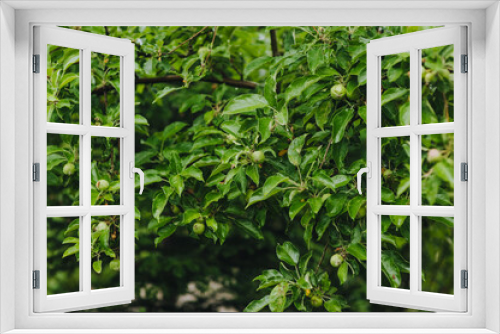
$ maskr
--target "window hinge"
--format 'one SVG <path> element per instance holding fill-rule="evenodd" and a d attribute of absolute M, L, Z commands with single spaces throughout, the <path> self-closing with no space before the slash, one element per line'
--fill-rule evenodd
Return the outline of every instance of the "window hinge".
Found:
<path fill-rule="evenodd" d="M 33 166 L 33 171 L 32 169 L 33 175 L 33 181 L 35 182 L 39 182 L 40 180 L 40 164 L 38 163 L 34 163 Z"/>
<path fill-rule="evenodd" d="M 461 181 L 468 181 L 468 164 L 466 163 L 461 163 Z"/>
<path fill-rule="evenodd" d="M 467 289 L 468 287 L 468 271 L 466 270 L 462 270 L 461 273 L 461 288 L 463 289 Z"/>
<path fill-rule="evenodd" d="M 34 270 L 33 273 L 33 278 L 32 276 L 33 282 L 33 289 L 40 289 L 40 271 L 38 270 Z"/>
<path fill-rule="evenodd" d="M 38 54 L 34 54 L 33 57 L 33 73 L 40 73 L 40 55 Z"/>
<path fill-rule="evenodd" d="M 468 55 L 462 54 L 461 57 L 461 73 L 468 73 Z"/>

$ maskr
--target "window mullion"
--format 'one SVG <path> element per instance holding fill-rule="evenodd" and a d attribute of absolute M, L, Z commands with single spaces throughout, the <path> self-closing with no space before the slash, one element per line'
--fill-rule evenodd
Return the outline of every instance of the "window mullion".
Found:
<path fill-rule="evenodd" d="M 418 292 L 420 272 L 419 268 L 420 256 L 419 231 L 419 217 L 415 214 L 415 209 L 420 203 L 420 159 L 419 136 L 413 130 L 419 123 L 419 93 L 420 73 L 419 50 L 413 47 L 410 51 L 410 126 L 412 130 L 410 134 L 410 207 L 411 211 L 410 218 L 410 291 L 414 293 Z"/>
<path fill-rule="evenodd" d="M 82 136 L 83 147 L 81 153 L 81 165 L 83 169 L 81 173 L 81 178 L 82 204 L 90 209 L 82 219 L 83 223 L 80 227 L 80 265 L 81 279 L 83 286 L 83 291 L 87 293 L 91 292 L 91 217 L 90 213 L 91 199 L 91 135 L 90 131 L 91 119 L 91 56 L 90 49 L 86 48 L 83 51 L 82 63 L 83 63 L 81 75 L 83 82 L 81 86 L 83 99 L 82 104 L 83 108 L 82 113 L 82 123 L 88 131 Z"/>

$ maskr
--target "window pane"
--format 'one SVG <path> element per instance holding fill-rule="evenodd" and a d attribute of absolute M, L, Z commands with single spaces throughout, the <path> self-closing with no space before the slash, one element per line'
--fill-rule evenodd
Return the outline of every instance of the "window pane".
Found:
<path fill-rule="evenodd" d="M 449 206 L 454 206 L 454 133 L 448 134 L 426 135 L 421 136 L 422 148 L 422 205 Z"/>
<path fill-rule="evenodd" d="M 409 289 L 410 275 L 410 220 L 408 216 L 381 216 L 381 243 L 382 247 L 381 252 L 382 286 L 396 288 Z"/>
<path fill-rule="evenodd" d="M 422 101 L 421 105 L 422 111 L 422 124 L 453 122 L 454 114 L 454 46 L 452 45 L 438 47 L 421 50 L 422 62 Z"/>
<path fill-rule="evenodd" d="M 92 233 L 92 250 L 92 264 L 91 285 L 92 289 L 98 289 L 116 287 L 120 286 L 120 216 L 102 216 L 98 217 L 92 217 L 91 223 Z"/>
<path fill-rule="evenodd" d="M 410 137 L 391 137 L 381 139 L 381 174 L 382 172 L 381 184 L 382 204 L 403 205 L 410 205 Z"/>
<path fill-rule="evenodd" d="M 80 291 L 79 274 L 79 218 L 71 217 L 66 217 L 62 218 L 47 218 L 47 295 L 74 292 Z"/>
<path fill-rule="evenodd" d="M 79 90 L 80 84 L 79 79 L 80 67 L 79 69 L 80 57 L 80 50 L 51 45 L 47 45 L 47 122 L 54 122 L 74 124 L 78 124 L 80 120 L 80 94 Z"/>
<path fill-rule="evenodd" d="M 91 141 L 92 171 L 91 180 L 92 184 L 91 195 L 91 201 L 92 205 L 120 205 L 120 138 L 92 137 Z"/>
<path fill-rule="evenodd" d="M 381 96 L 381 109 L 382 107 L 381 124 L 382 127 L 393 126 L 402 126 L 410 124 L 410 103 L 409 99 L 410 93 L 410 56 L 408 52 L 398 54 L 383 56 L 381 60 L 381 83 L 382 87 Z"/>
<path fill-rule="evenodd" d="M 120 57 L 101 53 L 91 52 L 91 81 L 92 85 L 91 102 L 91 124 L 98 126 L 107 126 L 116 127 L 120 126 Z"/>
<path fill-rule="evenodd" d="M 47 134 L 47 206 L 70 206 L 79 205 L 79 191 L 80 187 L 79 178 L 79 142 L 80 137 L 75 135 L 51 134 Z"/>
<path fill-rule="evenodd" d="M 422 234 L 422 291 L 450 294 L 454 293 L 453 285 L 454 281 L 454 218 L 448 217 L 422 217 L 422 224 L 421 222 Z"/>

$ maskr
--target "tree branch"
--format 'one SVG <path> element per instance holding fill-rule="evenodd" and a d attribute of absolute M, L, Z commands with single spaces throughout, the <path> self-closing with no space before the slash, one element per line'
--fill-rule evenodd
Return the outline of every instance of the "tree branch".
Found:
<path fill-rule="evenodd" d="M 279 54 L 277 40 L 276 30 L 272 29 L 271 31 L 270 29 L 271 46 L 272 52 L 272 56 L 275 57 L 279 56 Z"/>
<path fill-rule="evenodd" d="M 206 77 L 199 81 L 212 83 L 223 84 L 239 88 L 254 89 L 258 87 L 257 83 L 250 81 L 237 80 L 229 78 L 223 78 L 222 81 L 214 78 Z M 136 78 L 135 81 L 136 84 L 147 84 L 162 83 L 177 82 L 182 83 L 184 79 L 180 76 L 176 75 L 166 75 L 166 76 L 146 78 Z M 112 86 L 106 85 L 107 86 L 96 87 L 92 92 L 92 94 L 102 94 L 106 91 L 112 89 Z"/>
<path fill-rule="evenodd" d="M 205 26 L 199 31 L 178 45 L 173 49 L 169 52 L 167 53 L 170 54 L 186 43 L 190 41 L 203 32 L 209 26 Z"/>

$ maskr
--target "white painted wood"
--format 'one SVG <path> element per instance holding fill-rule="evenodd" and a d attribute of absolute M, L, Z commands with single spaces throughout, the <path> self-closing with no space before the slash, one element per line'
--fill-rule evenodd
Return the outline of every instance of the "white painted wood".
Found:
<path fill-rule="evenodd" d="M 128 162 L 134 162 L 134 45 L 129 41 L 65 29 L 41 26 L 35 28 L 34 48 L 36 53 L 40 54 L 40 74 L 34 75 L 35 105 L 35 135 L 34 160 L 40 163 L 40 181 L 34 185 L 34 201 L 35 249 L 34 270 L 40 270 L 40 289 L 34 290 L 34 312 L 63 312 L 127 303 L 134 298 L 134 183 L 128 176 Z M 47 48 L 49 44 L 80 49 L 80 125 L 56 123 L 46 123 L 46 92 Z M 47 217 L 80 217 L 80 292 L 54 295 L 47 295 L 47 235 Z M 46 133 L 79 135 L 80 141 L 80 206 L 68 207 L 46 207 L 46 195 L 47 188 L 46 177 Z M 121 66 L 121 126 L 118 128 L 91 126 L 91 52 L 100 52 L 120 56 Z M 116 215 L 121 215 L 120 228 L 120 286 L 115 288 L 92 290 L 91 285 L 91 216 Z M 112 206 L 91 206 L 91 140 L 93 136 L 121 138 L 120 148 L 121 204 Z"/>
<path fill-rule="evenodd" d="M 467 92 L 466 85 L 467 75 L 461 73 L 461 55 L 466 53 L 466 32 L 464 27 L 454 26 L 395 36 L 371 41 L 367 49 L 367 92 L 368 96 L 367 107 L 367 161 L 374 165 L 373 177 L 367 182 L 368 192 L 367 220 L 368 234 L 367 240 L 368 246 L 367 296 L 371 302 L 425 310 L 438 310 L 463 312 L 467 311 L 467 289 L 461 289 L 460 272 L 467 269 L 467 183 L 460 180 L 460 162 L 467 162 Z M 425 125 L 421 125 L 421 50 L 433 47 L 454 44 L 454 123 Z M 454 295 L 435 294 L 421 291 L 421 256 L 422 252 L 421 229 L 421 220 L 423 216 L 454 217 Z M 421 134 L 455 132 L 454 153 L 455 207 L 421 206 Z M 381 56 L 409 51 L 410 58 L 410 126 L 381 128 L 380 60 Z M 382 214 L 410 215 L 410 290 L 381 287 L 381 239 L 380 218 Z M 380 138 L 394 136 L 410 136 L 410 206 L 397 206 L 381 205 Z"/>
<path fill-rule="evenodd" d="M 485 62 L 487 70 L 491 75 L 486 80 L 486 92 L 488 96 L 485 109 L 486 131 L 488 139 L 485 143 L 485 175 L 487 175 L 487 181 L 484 187 L 487 194 L 485 202 L 486 219 L 487 223 L 486 243 L 489 253 L 498 260 L 492 261 L 486 256 L 487 265 L 485 274 L 486 280 L 485 286 L 487 293 L 485 299 L 488 306 L 486 310 L 486 328 L 500 333 L 500 284 L 495 278 L 500 276 L 500 243 L 497 238 L 500 234 L 500 186 L 500 175 L 499 171 L 500 161 L 500 114 L 497 110 L 500 110 L 500 26 L 500 3 L 498 2 L 486 10 L 486 25 L 490 34 L 486 38 L 487 49 Z M 475 157 L 472 161 L 476 162 Z"/>
<path fill-rule="evenodd" d="M 16 288 L 15 312 L 17 333 L 164 333 L 285 333 L 492 333 L 484 328 L 486 306 L 498 304 L 498 299 L 489 295 L 485 302 L 485 260 L 492 259 L 484 240 L 486 224 L 499 223 L 485 218 L 485 172 L 485 101 L 498 97 L 498 90 L 491 87 L 485 90 L 485 79 L 498 82 L 498 76 L 491 71 L 485 72 L 485 41 L 490 44 L 489 37 L 495 38 L 489 28 L 485 30 L 486 17 L 475 1 L 463 2 L 414 2 L 421 9 L 403 10 L 397 9 L 411 1 L 392 3 L 387 10 L 378 7 L 379 1 L 370 2 L 374 9 L 364 7 L 354 10 L 330 9 L 307 2 L 307 9 L 276 8 L 262 9 L 263 4 L 255 4 L 248 10 L 233 10 L 215 6 L 213 1 L 208 1 L 205 8 L 211 8 L 210 15 L 197 3 L 185 2 L 177 8 L 146 10 L 116 10 L 118 3 L 106 2 L 112 11 L 94 10 L 104 2 L 89 1 L 84 4 L 88 9 L 59 9 L 71 3 L 52 2 L 52 8 L 58 8 L 50 11 L 30 10 L 17 11 L 16 20 L 16 123 L 11 125 L 16 128 L 16 247 L 15 252 Z M 32 216 L 31 204 L 32 184 L 30 177 L 32 144 L 30 140 L 32 103 L 25 95 L 31 95 L 30 57 L 31 53 L 31 25 L 35 23 L 71 25 L 97 25 L 112 24 L 125 26 L 152 25 L 396 25 L 403 23 L 414 25 L 454 24 L 468 21 L 472 43 L 468 46 L 472 52 L 469 81 L 474 87 L 467 95 L 474 97 L 468 101 L 474 115 L 469 115 L 469 136 L 473 157 L 469 177 L 475 181 L 469 183 L 472 189 L 469 214 L 475 227 L 468 246 L 471 256 L 468 261 L 471 266 L 469 296 L 470 310 L 466 313 L 388 313 L 366 314 L 361 313 L 321 314 L 136 314 L 131 313 L 71 314 L 33 314 L 30 282 L 32 245 Z M 430 10 L 437 3 L 449 3 L 446 10 Z M 476 9 L 458 10 L 454 7 L 465 3 Z M 489 64 L 499 63 L 498 57 L 489 53 Z M 136 8 L 145 2 L 121 2 Z M 498 275 L 486 278 L 498 286 Z M 48 1 L 38 1 L 36 6 L 47 6 Z M 498 243 L 498 236 L 489 235 L 490 239 Z M 71 2 L 72 6 L 81 6 L 81 2 Z M 488 149 L 499 148 L 496 143 Z M 498 321 L 497 313 L 492 321 Z M 489 193 L 493 190 L 498 188 L 489 187 Z M 32 8 L 32 3 L 23 8 Z M 490 23 L 499 21 L 495 17 Z M 45 332 L 36 328 L 46 328 Z"/>
<path fill-rule="evenodd" d="M 15 328 L 15 312 L 12 306 L 15 301 L 15 284 L 16 280 L 15 273 L 15 260 L 13 256 L 15 247 L 13 236 L 15 232 L 15 195 L 16 184 L 15 176 L 16 172 L 15 159 L 16 154 L 13 143 L 15 136 L 15 111 L 15 103 L 14 99 L 15 89 L 15 10 L 6 4 L 0 1 L 0 274 L 0 333 Z"/>

